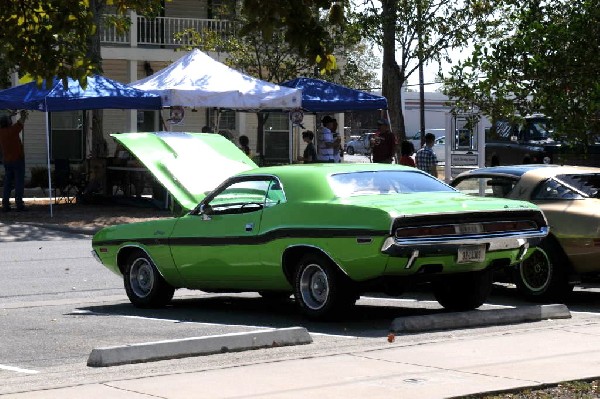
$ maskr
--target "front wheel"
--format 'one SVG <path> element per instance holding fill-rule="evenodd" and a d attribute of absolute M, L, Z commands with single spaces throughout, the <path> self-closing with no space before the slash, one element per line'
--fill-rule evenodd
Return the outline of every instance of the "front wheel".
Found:
<path fill-rule="evenodd" d="M 349 155 L 354 155 L 355 152 L 353 147 L 351 146 L 350 146 L 346 148 L 346 153 Z"/>
<path fill-rule="evenodd" d="M 573 289 L 573 285 L 568 282 L 568 259 L 560 247 L 559 243 L 550 238 L 545 238 L 529 257 L 519 264 L 514 271 L 513 279 L 518 289 L 527 299 L 538 302 L 562 302 Z"/>
<path fill-rule="evenodd" d="M 301 258 L 296 269 L 294 284 L 294 295 L 298 306 L 303 314 L 312 319 L 330 319 L 339 316 L 355 303 L 357 296 L 353 294 L 350 280 L 337 269 L 325 256 L 318 254 L 307 254 Z"/>
<path fill-rule="evenodd" d="M 491 270 L 484 270 L 482 271 L 449 275 L 443 277 L 433 283 L 434 296 L 439 303 L 447 310 L 458 311 L 472 310 L 482 305 L 487 299 L 491 293 L 493 282 Z"/>
<path fill-rule="evenodd" d="M 149 256 L 141 252 L 135 252 L 128 258 L 124 275 L 124 284 L 127 295 L 134 306 L 142 308 L 147 308 L 162 307 L 169 303 L 174 294 L 174 288 L 167 283 L 159 273 Z"/>

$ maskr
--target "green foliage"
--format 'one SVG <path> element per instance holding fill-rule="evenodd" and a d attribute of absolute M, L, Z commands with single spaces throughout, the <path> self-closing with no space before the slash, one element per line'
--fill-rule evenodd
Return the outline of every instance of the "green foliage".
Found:
<path fill-rule="evenodd" d="M 267 42 L 271 41 L 276 42 L 281 30 L 285 31 L 285 41 L 296 53 L 305 58 L 310 62 L 315 62 L 320 56 L 319 68 L 328 68 L 327 61 L 327 56 L 333 52 L 334 44 L 331 33 L 332 27 L 343 28 L 345 22 L 343 8 L 348 4 L 350 0 L 283 0 L 279 1 L 263 0 L 243 0 L 242 13 L 244 20 L 239 32 L 241 36 L 260 34 L 263 40 Z M 326 15 L 328 24 L 323 24 L 320 15 Z"/>
<path fill-rule="evenodd" d="M 543 112 L 552 118 L 557 129 L 561 134 L 585 140 L 585 132 L 600 131 L 600 51 L 600 9 L 594 0 L 561 0 L 553 2 L 527 2 L 517 4 L 507 1 L 498 12 L 495 32 L 483 31 L 476 37 L 473 55 L 454 68 L 445 80 L 445 93 L 459 99 L 460 108 L 478 108 L 492 118 L 509 117 L 535 112 Z"/>
<path fill-rule="evenodd" d="M 394 129 L 404 137 L 404 123 L 400 102 L 400 86 L 406 82 L 411 75 L 418 71 L 419 63 L 428 64 L 440 64 L 452 61 L 449 56 L 448 49 L 464 46 L 476 30 L 481 28 L 488 14 L 493 11 L 492 2 L 486 0 L 459 2 L 452 0 L 383 0 L 380 4 L 371 0 L 355 1 L 356 6 L 349 15 L 349 20 L 360 26 L 362 35 L 383 48 L 383 94 L 387 99 Z"/>
<path fill-rule="evenodd" d="M 7 63 L 16 66 L 21 76 L 28 74 L 39 81 L 57 76 L 61 78 L 72 77 L 83 82 L 86 76 L 101 71 L 101 60 L 99 54 L 99 46 L 94 46 L 94 38 L 98 39 L 100 15 L 105 6 L 110 5 L 121 15 L 131 8 L 143 14 L 156 14 L 160 7 L 160 0 L 20 0 L 18 1 L 4 1 L 0 10 L 0 43 L 4 43 L 0 50 L 0 54 L 5 61 L 0 66 L 0 73 L 6 76 Z"/>

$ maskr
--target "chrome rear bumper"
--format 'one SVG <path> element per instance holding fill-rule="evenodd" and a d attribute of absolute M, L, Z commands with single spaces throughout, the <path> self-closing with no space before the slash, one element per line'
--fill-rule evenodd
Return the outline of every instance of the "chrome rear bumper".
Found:
<path fill-rule="evenodd" d="M 400 239 L 393 237 L 388 237 L 382 246 L 381 252 L 390 256 L 397 257 L 408 257 L 413 262 L 417 257 L 427 255 L 432 255 L 455 254 L 460 247 L 471 245 L 486 245 L 486 251 L 490 252 L 504 250 L 521 249 L 523 257 L 530 246 L 537 246 L 548 234 L 548 227 L 543 227 L 538 230 L 534 231 L 502 233 L 481 235 L 459 235 L 432 237 L 404 238 Z"/>

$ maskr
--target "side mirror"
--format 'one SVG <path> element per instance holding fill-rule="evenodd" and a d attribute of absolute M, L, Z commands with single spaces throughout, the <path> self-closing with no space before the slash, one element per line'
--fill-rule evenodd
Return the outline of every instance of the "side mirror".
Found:
<path fill-rule="evenodd" d="M 200 215 L 202 216 L 203 220 L 211 220 L 210 215 L 214 214 L 212 206 L 209 204 L 202 204 L 200 207 Z"/>

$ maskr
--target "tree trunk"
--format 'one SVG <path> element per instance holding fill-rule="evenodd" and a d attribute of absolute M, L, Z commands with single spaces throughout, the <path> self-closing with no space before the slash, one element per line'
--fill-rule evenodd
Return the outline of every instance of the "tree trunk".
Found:
<path fill-rule="evenodd" d="M 391 129 L 396 135 L 398 143 L 405 139 L 404 117 L 402 113 L 401 104 L 401 88 L 403 81 L 403 77 L 398 64 L 395 59 L 396 51 L 396 23 L 397 7 L 396 0 L 382 0 L 382 9 L 383 49 L 382 80 L 382 95 L 387 98 Z"/>

